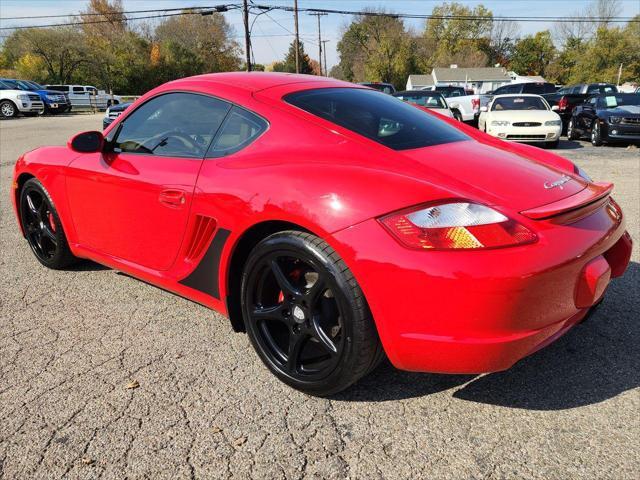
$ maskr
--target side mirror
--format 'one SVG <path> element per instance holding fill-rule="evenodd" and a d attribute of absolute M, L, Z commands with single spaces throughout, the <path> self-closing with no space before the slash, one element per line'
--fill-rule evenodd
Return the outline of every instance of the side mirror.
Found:
<path fill-rule="evenodd" d="M 480 107 L 480 112 L 487 112 L 488 110 L 487 106 L 484 106 Z"/>
<path fill-rule="evenodd" d="M 551 108 L 552 111 L 559 111 L 559 106 L 557 105 L 553 105 Z"/>
<path fill-rule="evenodd" d="M 91 153 L 103 151 L 104 142 L 104 138 L 102 133 L 98 131 L 87 131 L 75 135 L 67 143 L 68 147 L 74 151 L 81 153 Z"/>

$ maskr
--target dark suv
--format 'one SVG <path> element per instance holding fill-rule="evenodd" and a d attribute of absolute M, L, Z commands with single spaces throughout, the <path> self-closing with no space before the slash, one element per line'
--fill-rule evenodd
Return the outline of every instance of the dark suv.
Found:
<path fill-rule="evenodd" d="M 515 94 L 535 94 L 542 95 L 556 92 L 557 89 L 554 84 L 545 82 L 526 82 L 522 83 L 513 83 L 501 86 L 492 92 L 492 95 Z"/>

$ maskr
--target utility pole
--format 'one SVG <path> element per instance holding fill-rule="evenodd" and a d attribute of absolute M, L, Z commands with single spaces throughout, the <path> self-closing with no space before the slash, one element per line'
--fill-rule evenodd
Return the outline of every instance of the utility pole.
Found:
<path fill-rule="evenodd" d="M 250 45 L 249 18 L 248 0 L 243 0 L 243 18 L 245 34 L 245 42 L 246 64 L 246 68 L 247 72 L 251 71 Z"/>
<path fill-rule="evenodd" d="M 620 86 L 621 75 L 622 73 L 623 64 L 621 62 L 619 69 L 617 79 L 617 86 Z"/>
<path fill-rule="evenodd" d="M 318 61 L 320 65 L 320 74 L 322 77 L 322 55 L 323 49 L 321 33 L 321 24 L 320 17 L 325 15 L 326 17 L 327 13 L 316 12 L 314 13 L 309 14 L 317 17 L 318 29 L 318 40 L 319 54 Z M 325 71 L 326 69 L 326 64 L 325 66 Z"/>
<path fill-rule="evenodd" d="M 294 11 L 295 33 L 295 59 L 296 73 L 300 73 L 300 68 L 299 47 L 299 38 L 298 15 L 298 4 L 297 0 L 294 0 Z M 245 0 L 245 5 L 247 1 Z"/>
<path fill-rule="evenodd" d="M 325 76 L 329 76 L 329 74 L 326 56 L 326 46 L 325 44 L 331 40 L 323 40 L 322 42 L 322 46 L 324 57 L 324 70 Z"/>

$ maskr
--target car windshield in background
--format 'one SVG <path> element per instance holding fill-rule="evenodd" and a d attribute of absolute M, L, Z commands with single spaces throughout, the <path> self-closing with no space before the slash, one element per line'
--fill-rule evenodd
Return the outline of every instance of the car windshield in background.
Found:
<path fill-rule="evenodd" d="M 410 103 L 429 108 L 447 109 L 448 108 L 442 95 L 436 92 L 435 93 L 419 92 L 404 92 L 399 94 L 394 94 L 395 97 Z"/>
<path fill-rule="evenodd" d="M 600 106 L 599 108 L 615 108 L 621 106 L 640 106 L 640 95 L 633 93 L 628 93 L 626 94 L 614 94 L 602 96 L 599 100 Z"/>
<path fill-rule="evenodd" d="M 591 85 L 587 87 L 587 94 L 595 94 L 599 93 L 603 94 L 610 93 L 614 93 L 618 92 L 616 86 L 612 85 L 608 85 L 604 84 L 606 85 Z"/>
<path fill-rule="evenodd" d="M 519 97 L 507 97 L 495 99 L 492 106 L 492 111 L 515 110 L 547 110 L 548 108 L 542 99 L 538 97 L 531 97 L 525 96 Z"/>
<path fill-rule="evenodd" d="M 464 89 L 460 87 L 436 87 L 435 91 L 440 93 L 446 98 L 462 96 L 463 96 L 467 95 Z"/>
<path fill-rule="evenodd" d="M 375 89 L 382 92 L 389 94 L 393 94 L 395 92 L 395 88 L 391 84 L 381 83 L 360 83 L 360 85 Z"/>
<path fill-rule="evenodd" d="M 9 79 L 3 79 L 2 82 L 12 89 L 17 90 L 22 90 L 27 91 L 31 89 L 25 86 L 20 84 L 18 81 Z"/>
<path fill-rule="evenodd" d="M 34 90 L 45 90 L 45 87 L 35 82 L 31 81 L 22 81 L 22 82 L 27 84 L 28 85 Z"/>
<path fill-rule="evenodd" d="M 284 97 L 285 101 L 312 114 L 371 139 L 395 150 L 413 149 L 470 139 L 457 129 L 427 113 L 394 98 L 371 90 L 355 88 L 324 88 L 295 92 Z"/>

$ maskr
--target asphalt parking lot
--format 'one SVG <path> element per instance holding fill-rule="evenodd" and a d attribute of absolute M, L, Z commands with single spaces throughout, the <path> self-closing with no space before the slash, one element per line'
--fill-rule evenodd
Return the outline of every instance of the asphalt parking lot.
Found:
<path fill-rule="evenodd" d="M 588 142 L 562 142 L 558 153 L 572 159 L 595 179 L 616 182 L 615 197 L 623 207 L 635 246 L 633 261 L 625 277 L 613 282 L 599 311 L 564 337 L 505 372 L 480 376 L 455 376 L 403 373 L 385 364 L 354 387 L 330 400 L 308 397 L 281 384 L 261 364 L 245 335 L 233 333 L 227 320 L 205 308 L 124 275 L 88 262 L 70 271 L 48 271 L 36 261 L 18 231 L 9 200 L 12 166 L 20 153 L 45 144 L 64 144 L 73 132 L 101 128 L 101 114 L 59 117 L 23 118 L 0 122 L 0 249 L 0 478 L 309 478 L 596 479 L 628 479 L 640 477 L 640 234 L 640 150 L 621 147 L 592 147 Z"/>

